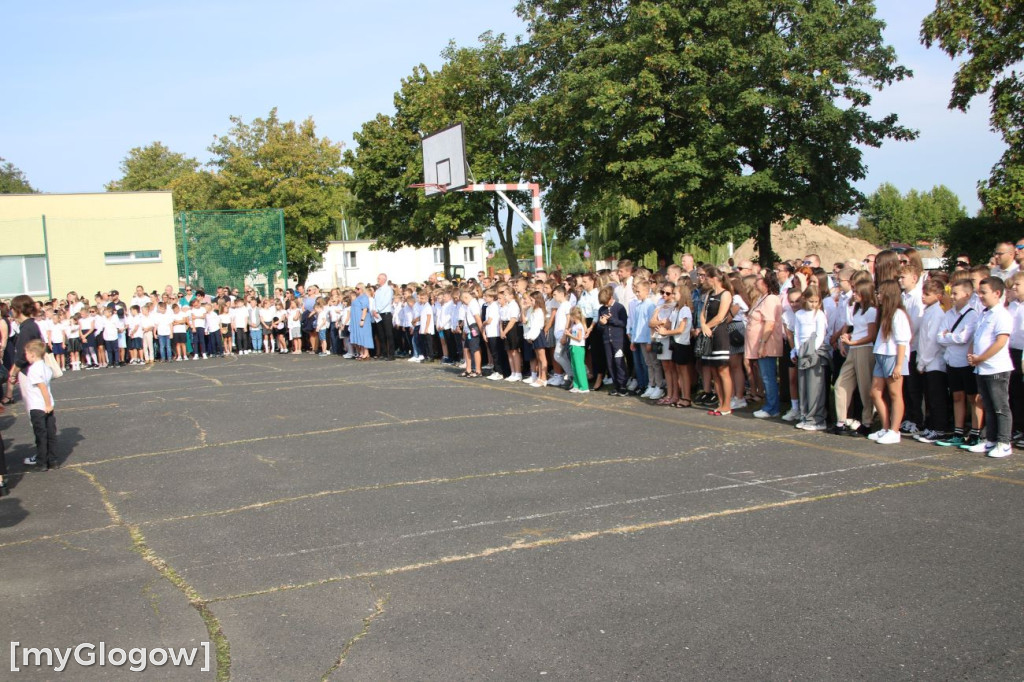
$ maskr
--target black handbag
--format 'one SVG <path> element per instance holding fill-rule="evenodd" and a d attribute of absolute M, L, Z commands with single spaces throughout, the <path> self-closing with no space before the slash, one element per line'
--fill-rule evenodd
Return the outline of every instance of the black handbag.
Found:
<path fill-rule="evenodd" d="M 745 338 L 744 334 L 745 326 L 743 322 L 738 322 L 734 321 L 729 323 L 729 341 L 732 346 L 743 346 L 745 342 Z"/>
<path fill-rule="evenodd" d="M 712 338 L 701 333 L 696 338 L 694 342 L 694 352 L 696 357 L 705 357 L 709 355 L 712 345 Z"/>

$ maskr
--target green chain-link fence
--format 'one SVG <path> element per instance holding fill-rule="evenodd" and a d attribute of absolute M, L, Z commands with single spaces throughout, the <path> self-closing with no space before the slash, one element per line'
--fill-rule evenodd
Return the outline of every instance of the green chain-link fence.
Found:
<path fill-rule="evenodd" d="M 178 213 L 176 235 L 179 277 L 186 285 L 212 292 L 219 286 L 227 286 L 241 290 L 247 285 L 264 295 L 271 294 L 276 286 L 284 286 L 288 276 L 284 237 L 284 219 L 282 209 L 259 209 L 255 210 L 187 211 Z"/>

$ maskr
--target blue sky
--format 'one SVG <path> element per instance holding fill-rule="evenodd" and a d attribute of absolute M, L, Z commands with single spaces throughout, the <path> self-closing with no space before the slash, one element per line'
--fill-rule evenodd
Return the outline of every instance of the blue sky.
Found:
<path fill-rule="evenodd" d="M 450 39 L 467 46 L 487 29 L 514 35 L 524 28 L 513 12 L 514 0 L 449 0 L 441 4 L 403 0 L 364 2 L 183 0 L 176 2 L 64 2 L 8 4 L 0 34 L 10 65 L 0 77 L 0 155 L 23 170 L 34 187 L 50 192 L 101 192 L 105 183 L 119 176 L 118 165 L 129 149 L 159 140 L 174 150 L 205 160 L 212 137 L 227 132 L 231 114 L 250 120 L 277 106 L 281 118 L 300 120 L 313 115 L 320 133 L 351 146 L 353 132 L 380 111 L 392 112 L 393 93 L 415 64 L 440 67 L 440 52 Z M 979 208 L 975 187 L 1002 153 L 1000 138 L 988 130 L 986 98 L 976 99 L 969 114 L 946 110 L 954 64 L 943 54 L 918 43 L 919 22 L 935 4 L 925 0 L 878 0 L 879 15 L 888 23 L 886 38 L 916 77 L 875 96 L 876 113 L 896 112 L 905 124 L 920 131 L 920 139 L 865 152 L 870 174 L 859 186 L 866 193 L 889 181 L 903 190 L 946 184 L 973 214 Z"/>

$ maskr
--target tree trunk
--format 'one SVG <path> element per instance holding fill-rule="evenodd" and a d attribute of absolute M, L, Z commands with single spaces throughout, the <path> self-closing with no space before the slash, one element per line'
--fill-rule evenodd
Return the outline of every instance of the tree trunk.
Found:
<path fill-rule="evenodd" d="M 492 215 L 495 228 L 499 238 L 500 245 L 505 256 L 510 270 L 511 276 L 517 276 L 519 272 L 518 264 L 515 252 L 515 245 L 513 241 L 512 229 L 514 218 L 514 213 L 510 210 L 507 211 L 506 223 L 504 227 L 501 225 L 500 216 L 500 206 L 501 199 L 496 194 L 492 201 Z"/>
<path fill-rule="evenodd" d="M 771 220 L 765 220 L 757 227 L 756 243 L 758 255 L 758 260 L 762 268 L 771 268 L 778 259 L 773 250 L 771 239 Z"/>

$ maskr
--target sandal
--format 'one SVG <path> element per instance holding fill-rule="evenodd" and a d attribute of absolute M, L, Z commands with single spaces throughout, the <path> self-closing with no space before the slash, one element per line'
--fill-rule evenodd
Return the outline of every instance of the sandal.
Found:
<path fill-rule="evenodd" d="M 662 406 L 666 406 L 670 405 L 674 402 L 666 398 L 664 398 L 655 402 L 656 405 Z"/>
<path fill-rule="evenodd" d="M 672 402 L 672 407 L 679 409 L 688 408 L 692 407 L 692 402 L 688 399 L 680 399 L 673 403 Z"/>
<path fill-rule="evenodd" d="M 468 378 L 478 378 L 482 376 L 480 373 L 470 372 L 472 373 L 467 373 L 464 375 Z"/>
<path fill-rule="evenodd" d="M 464 377 L 469 377 L 473 375 L 469 372 L 465 371 L 464 371 L 457 376 Z"/>
<path fill-rule="evenodd" d="M 710 410 L 706 413 L 711 416 L 728 416 L 732 414 L 732 410 L 724 412 L 718 409 Z"/>

